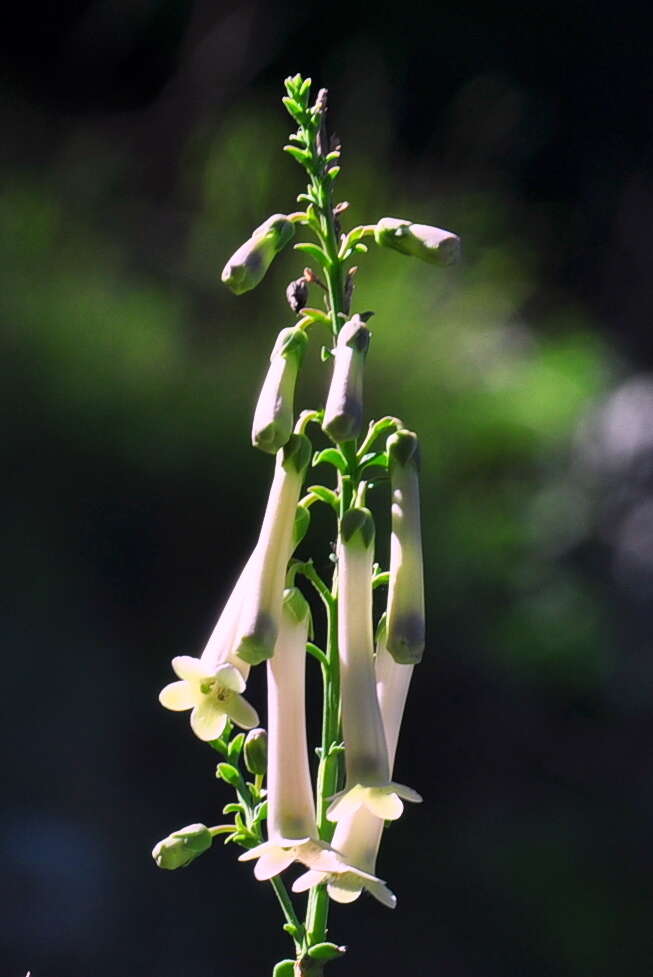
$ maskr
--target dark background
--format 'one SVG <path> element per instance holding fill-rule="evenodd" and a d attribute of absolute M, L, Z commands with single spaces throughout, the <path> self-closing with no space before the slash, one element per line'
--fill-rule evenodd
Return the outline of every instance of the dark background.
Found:
<path fill-rule="evenodd" d="M 423 510 L 430 612 L 428 651 L 414 683 L 398 757 L 397 777 L 422 791 L 426 800 L 387 832 L 378 867 L 400 898 L 394 914 L 367 898 L 333 911 L 331 937 L 351 948 L 334 973 L 409 973 L 464 977 L 622 977 L 650 967 L 653 698 L 653 393 L 651 319 L 651 63 L 643 24 L 628 7 L 553 2 L 536 9 L 521 5 L 299 4 L 112 0 L 15 4 L 2 29 L 0 276 L 4 518 L 5 792 L 0 825 L 3 901 L 0 970 L 13 977 L 108 977 L 116 974 L 209 977 L 267 974 L 288 949 L 271 894 L 229 850 L 212 852 L 183 873 L 160 873 L 148 855 L 155 841 L 183 823 L 216 821 L 229 795 L 213 777 L 214 755 L 155 700 L 175 653 L 198 653 L 256 535 L 272 464 L 249 447 L 250 414 L 276 332 L 290 321 L 282 290 L 303 266 L 289 251 L 257 291 L 236 300 L 216 275 L 231 252 L 269 213 L 291 210 L 303 174 L 280 150 L 289 130 L 280 101 L 283 77 L 298 70 L 329 87 L 332 120 L 345 148 L 339 191 L 357 224 L 391 214 L 450 227 L 463 235 L 466 260 L 451 273 L 373 249 L 361 263 L 357 307 L 376 310 L 367 376 L 369 414 L 398 413 L 423 436 Z M 299 406 L 316 406 L 327 384 L 315 343 L 300 390 Z M 319 522 L 303 549 L 326 569 L 330 526 Z M 262 675 L 254 675 L 253 698 L 263 704 Z"/>

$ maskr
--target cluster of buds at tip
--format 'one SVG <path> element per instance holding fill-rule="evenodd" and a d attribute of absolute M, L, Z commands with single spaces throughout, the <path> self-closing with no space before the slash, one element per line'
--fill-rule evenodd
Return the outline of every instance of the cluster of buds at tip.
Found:
<path fill-rule="evenodd" d="M 382 219 L 375 225 L 374 236 L 377 244 L 423 260 L 435 264 L 446 266 L 456 262 L 460 255 L 460 238 L 452 232 L 428 225 L 414 223 L 404 219 L 388 217 Z"/>
<path fill-rule="evenodd" d="M 206 825 L 196 823 L 180 829 L 157 843 L 152 851 L 152 856 L 158 867 L 163 869 L 172 870 L 186 866 L 210 848 L 214 839 Z"/>
<path fill-rule="evenodd" d="M 277 254 L 286 246 L 295 234 L 294 224 L 284 215 L 276 214 L 269 218 L 254 231 L 251 236 L 230 258 L 222 271 L 221 279 L 237 296 L 250 291 L 260 283 Z"/>
<path fill-rule="evenodd" d="M 341 519 L 338 553 L 340 608 L 338 619 L 338 637 L 340 657 L 343 734 L 344 738 L 346 779 L 345 789 L 334 797 L 327 813 L 329 819 L 337 822 L 363 806 L 382 820 L 396 820 L 403 811 L 402 798 L 416 803 L 422 799 L 413 789 L 391 782 L 387 745 L 377 696 L 374 663 L 372 612 L 372 570 L 374 551 L 374 524 L 370 511 L 364 508 L 352 508 Z"/>
<path fill-rule="evenodd" d="M 418 440 L 414 432 L 399 430 L 388 438 L 387 447 L 392 491 L 390 573 L 387 616 L 387 649 L 399 664 L 416 664 L 421 660 L 425 642 L 425 613 L 419 489 L 419 451 Z"/>
<path fill-rule="evenodd" d="M 293 548 L 296 512 L 305 473 L 312 453 L 310 441 L 304 434 L 292 434 L 286 444 L 278 452 L 273 480 L 258 541 L 252 556 L 247 598 L 239 618 L 234 653 L 247 664 L 254 665 L 273 656 L 278 633 L 286 569 Z"/>
<path fill-rule="evenodd" d="M 370 341 L 370 332 L 361 316 L 357 314 L 344 324 L 338 335 L 334 352 L 334 364 L 332 377 L 324 413 L 323 430 L 336 442 L 344 442 L 355 438 L 360 432 L 363 419 L 363 382 L 364 364 Z"/>
<path fill-rule="evenodd" d="M 296 381 L 307 344 L 307 337 L 304 331 L 297 327 L 288 327 L 280 332 L 270 357 L 270 365 L 259 396 L 254 416 L 251 436 L 253 446 L 269 453 L 275 453 L 289 441 L 294 421 L 294 397 Z"/>
<path fill-rule="evenodd" d="M 274 877 L 295 861 L 319 871 L 338 871 L 344 868 L 342 862 L 327 844 L 318 839 L 314 798 L 309 765 L 306 726 L 305 697 L 305 670 L 306 648 L 310 622 L 310 612 L 307 602 L 299 590 L 293 587 L 284 592 L 280 627 L 275 655 L 267 664 L 268 726 L 267 799 L 268 840 L 239 856 L 241 861 L 258 860 L 254 871 L 256 879 L 263 880 Z"/>

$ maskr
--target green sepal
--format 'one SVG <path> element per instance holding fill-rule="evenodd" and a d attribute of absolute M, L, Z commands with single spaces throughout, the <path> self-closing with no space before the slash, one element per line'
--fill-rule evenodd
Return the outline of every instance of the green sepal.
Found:
<path fill-rule="evenodd" d="M 273 969 L 272 977 L 294 977 L 294 960 L 286 959 L 277 963 Z"/>
<path fill-rule="evenodd" d="M 286 588 L 283 597 L 283 605 L 284 609 L 293 619 L 296 623 L 302 623 L 308 616 L 310 619 L 310 609 L 308 603 L 300 590 L 296 587 Z"/>
<path fill-rule="evenodd" d="M 333 351 L 329 348 L 323 345 L 321 348 L 320 354 L 322 362 L 326 362 L 334 357 Z"/>
<path fill-rule="evenodd" d="M 346 459 L 338 449 L 334 448 L 327 448 L 314 454 L 312 462 L 312 468 L 322 463 L 328 463 L 332 465 L 342 473 L 346 473 L 348 467 Z"/>
<path fill-rule="evenodd" d="M 241 732 L 234 737 L 229 743 L 227 756 L 230 761 L 237 762 L 242 751 L 245 738 L 245 734 Z"/>
<path fill-rule="evenodd" d="M 339 500 L 336 492 L 324 486 L 318 485 L 308 486 L 307 491 L 318 498 L 319 500 L 335 509 L 337 511 L 339 507 Z"/>
<path fill-rule="evenodd" d="M 310 512 L 306 506 L 298 505 L 295 516 L 293 531 L 293 550 L 296 548 L 305 536 L 310 526 L 311 518 Z"/>
<path fill-rule="evenodd" d="M 342 539 L 346 543 L 351 543 L 356 535 L 360 534 L 361 539 L 366 549 L 370 547 L 374 541 L 375 530 L 373 518 L 370 511 L 365 508 L 361 507 L 350 509 L 345 513 L 340 522 L 340 530 Z"/>
<path fill-rule="evenodd" d="M 328 264 L 328 258 L 324 251 L 316 245 L 308 242 L 302 242 L 294 245 L 294 250 L 305 253 L 309 255 L 322 266 Z"/>
<path fill-rule="evenodd" d="M 329 942 L 325 942 L 314 945 L 308 949 L 308 956 L 313 959 L 326 961 L 336 959 L 344 955 L 346 951 L 346 947 L 337 945 Z"/>
<path fill-rule="evenodd" d="M 230 802 L 224 806 L 222 810 L 225 815 L 235 813 L 242 813 L 243 807 L 240 803 L 234 802 Z"/>
<path fill-rule="evenodd" d="M 218 764 L 216 770 L 216 778 L 221 779 L 236 789 L 242 788 L 243 784 L 243 778 L 237 768 L 228 763 L 223 762 Z"/>
<path fill-rule="evenodd" d="M 302 434 L 292 434 L 287 442 L 281 450 L 283 453 L 282 465 L 286 471 L 292 469 L 298 474 L 302 474 L 306 469 L 311 458 L 312 446 L 310 441 L 306 435 Z"/>

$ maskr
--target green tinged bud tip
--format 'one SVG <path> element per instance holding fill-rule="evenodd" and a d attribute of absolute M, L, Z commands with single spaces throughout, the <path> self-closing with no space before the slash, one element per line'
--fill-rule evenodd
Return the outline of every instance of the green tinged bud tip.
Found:
<path fill-rule="evenodd" d="M 302 434 L 292 434 L 287 442 L 282 449 L 283 454 L 281 463 L 286 471 L 294 470 L 298 474 L 302 474 L 308 466 L 312 453 L 312 446 L 307 436 Z"/>
<path fill-rule="evenodd" d="M 197 823 L 181 828 L 156 844 L 152 852 L 152 856 L 159 868 L 171 870 L 186 866 L 211 847 L 213 840 L 211 833 L 205 825 Z"/>
<path fill-rule="evenodd" d="M 391 466 L 397 463 L 403 467 L 410 463 L 414 464 L 419 471 L 420 458 L 418 437 L 413 432 L 402 429 L 393 434 L 387 439 L 386 446 Z"/>
<path fill-rule="evenodd" d="M 369 548 L 373 544 L 375 533 L 375 528 L 373 518 L 370 511 L 365 508 L 354 508 L 347 511 L 341 519 L 340 528 L 341 536 L 344 543 L 353 543 L 359 535 L 365 548 Z"/>
<path fill-rule="evenodd" d="M 267 733 L 265 729 L 261 728 L 257 728 L 250 731 L 246 736 L 243 749 L 244 760 L 246 768 L 251 774 L 261 776 L 266 773 L 267 765 Z"/>
<path fill-rule="evenodd" d="M 277 214 L 270 217 L 253 232 L 250 238 L 239 247 L 226 264 L 222 272 L 221 279 L 235 294 L 239 295 L 251 290 L 259 284 L 276 256 L 294 236 L 295 228 L 285 215 Z"/>

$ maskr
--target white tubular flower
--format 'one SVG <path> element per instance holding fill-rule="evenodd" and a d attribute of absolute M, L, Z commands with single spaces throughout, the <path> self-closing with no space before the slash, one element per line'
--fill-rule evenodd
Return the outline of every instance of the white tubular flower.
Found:
<path fill-rule="evenodd" d="M 418 803 L 422 798 L 413 789 L 390 781 L 390 769 L 382 719 L 377 698 L 373 656 L 372 615 L 372 565 L 374 546 L 374 524 L 368 509 L 356 508 L 348 511 L 341 521 L 340 542 L 338 554 L 338 578 L 339 598 L 338 634 L 340 657 L 343 735 L 345 746 L 346 787 L 344 791 L 334 797 L 327 813 L 328 820 L 339 821 L 363 806 L 382 820 L 396 820 L 404 810 L 401 798 Z"/>
<path fill-rule="evenodd" d="M 295 232 L 294 226 L 286 215 L 276 214 L 270 217 L 253 232 L 251 236 L 231 257 L 222 271 L 221 280 L 237 295 L 243 294 L 257 286 L 263 278 L 275 257 L 293 237 Z"/>
<path fill-rule="evenodd" d="M 361 429 L 363 414 L 363 381 L 364 363 L 370 340 L 370 333 L 360 315 L 354 315 L 352 319 L 344 324 L 338 335 L 334 352 L 334 368 L 324 413 L 323 429 L 335 442 L 343 442 L 356 437 Z"/>
<path fill-rule="evenodd" d="M 274 346 L 270 359 L 270 365 L 259 396 L 254 416 L 251 439 L 253 446 L 270 453 L 274 453 L 287 442 L 292 432 L 294 395 L 297 376 L 307 343 L 307 336 L 303 330 L 295 327 L 290 327 L 281 331 Z"/>
<path fill-rule="evenodd" d="M 239 669 L 226 661 L 215 669 L 207 668 L 200 659 L 187 656 L 177 656 L 172 661 L 173 669 L 181 681 L 174 682 L 166 686 L 159 694 L 159 700 L 165 708 L 175 711 L 192 710 L 190 720 L 193 731 L 199 739 L 207 742 L 219 738 L 229 718 L 244 729 L 254 728 L 258 723 L 258 714 L 240 694 L 245 690 L 245 681 Z"/>
<path fill-rule="evenodd" d="M 293 532 L 297 507 L 305 472 L 311 455 L 311 444 L 304 434 L 293 434 L 277 455 L 275 472 L 258 542 L 251 558 L 247 575 L 247 594 L 239 617 L 234 651 L 244 662 L 253 665 L 272 657 L 278 633 L 286 571 L 293 545 Z"/>
<path fill-rule="evenodd" d="M 418 439 L 411 431 L 401 430 L 388 437 L 387 444 L 392 492 L 392 522 L 389 588 L 387 618 L 387 648 L 399 664 L 416 664 L 421 660 L 425 642 L 425 613 L 423 567 L 420 518 Z"/>
<path fill-rule="evenodd" d="M 460 239 L 455 233 L 432 226 L 414 223 L 408 220 L 388 217 L 381 219 L 376 225 L 374 236 L 378 245 L 396 250 L 404 254 L 417 257 L 430 263 L 446 266 L 456 262 L 460 256 Z"/>
<path fill-rule="evenodd" d="M 339 821 L 331 845 L 342 857 L 348 868 L 340 871 L 327 873 L 308 871 L 298 878 L 293 886 L 293 891 L 304 891 L 326 881 L 329 896 L 336 901 L 343 903 L 351 902 L 358 898 L 364 889 L 389 908 L 395 908 L 397 899 L 386 884 L 375 875 L 376 860 L 385 822 L 371 813 L 364 807 L 360 807 Z M 406 698 L 414 666 L 397 664 L 389 653 L 385 644 L 385 624 L 383 620 L 378 632 L 376 664 L 377 694 L 382 717 L 387 746 L 389 765 L 392 770 Z"/>
<path fill-rule="evenodd" d="M 252 561 L 251 557 L 241 574 L 199 659 L 189 656 L 178 656 L 171 661 L 173 669 L 181 681 L 170 683 L 161 692 L 158 699 L 165 708 L 175 711 L 192 710 L 190 720 L 193 731 L 202 741 L 210 741 L 221 736 L 228 719 L 245 729 L 258 726 L 258 714 L 241 695 L 245 690 L 249 666 L 232 655 L 239 617 L 247 591 L 248 572 Z"/>
<path fill-rule="evenodd" d="M 305 712 L 305 662 L 310 613 L 305 599 L 296 587 L 285 591 L 276 654 L 267 664 L 268 710 L 267 822 L 268 840 L 240 856 L 241 861 L 257 859 L 254 874 L 258 880 L 270 879 L 296 861 L 323 871 L 335 870 L 342 864 L 327 844 L 318 840 L 317 834 L 314 799 L 309 766 Z"/>

